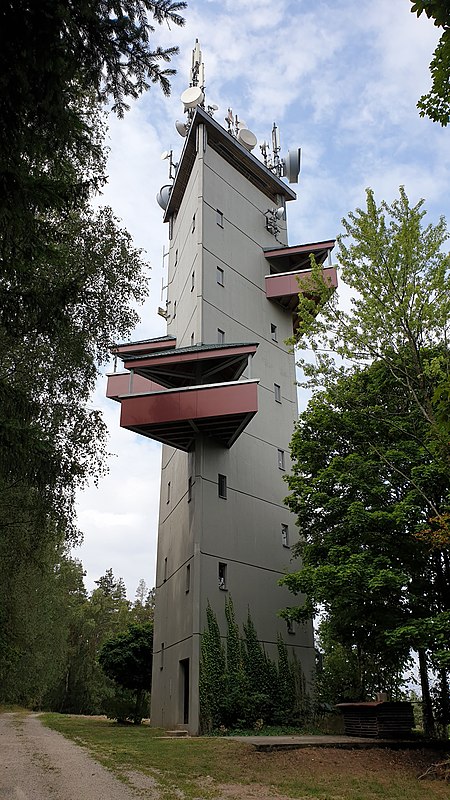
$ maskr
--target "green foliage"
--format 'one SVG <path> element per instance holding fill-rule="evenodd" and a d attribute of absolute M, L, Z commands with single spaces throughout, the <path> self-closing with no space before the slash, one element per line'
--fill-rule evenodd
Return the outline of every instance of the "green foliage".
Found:
<path fill-rule="evenodd" d="M 134 712 L 129 709 L 129 697 L 125 694 L 116 695 L 106 709 L 109 716 L 113 715 L 120 722 L 132 717 L 134 724 L 140 724 L 144 715 L 144 710 L 148 708 L 147 694 L 151 691 L 153 652 L 153 622 L 148 622 L 143 624 L 131 623 L 125 631 L 120 633 L 104 642 L 100 650 L 98 660 L 105 674 L 123 689 L 132 691 L 134 698 Z"/>
<path fill-rule="evenodd" d="M 411 11 L 419 17 L 424 11 L 428 18 L 433 19 L 436 26 L 445 29 L 434 52 L 430 67 L 432 85 L 429 93 L 421 97 L 417 104 L 421 117 L 426 116 L 445 127 L 450 121 L 450 9 L 447 0 L 411 0 L 412 4 Z"/>
<path fill-rule="evenodd" d="M 151 83 L 158 83 L 167 95 L 172 70 L 161 69 L 176 50 L 151 47 L 152 22 L 182 24 L 179 14 L 185 3 L 140 0 L 67 2 L 44 0 L 38 4 L 12 0 L 1 8 L 0 89 L 0 450 L 0 637 L 0 693 L 6 700 L 19 695 L 26 704 L 68 703 L 74 669 L 88 690 L 77 689 L 76 708 L 93 708 L 97 705 L 94 676 L 99 671 L 88 657 L 89 680 L 80 663 L 61 679 L 68 651 L 91 647 L 90 629 L 94 620 L 84 617 L 82 590 L 64 606 L 62 573 L 73 569 L 65 553 L 78 538 L 74 510 L 74 494 L 91 476 L 96 480 L 104 471 L 106 428 L 99 411 L 87 406 L 101 364 L 108 358 L 110 343 L 129 334 L 138 319 L 134 306 L 147 297 L 147 265 L 110 208 L 93 209 L 91 201 L 106 181 L 105 104 L 111 100 L 120 116 L 129 97 L 136 97 Z"/>
<path fill-rule="evenodd" d="M 249 611 L 247 621 L 243 627 L 244 635 L 242 639 L 235 618 L 232 600 L 228 598 L 225 603 L 225 613 L 227 624 L 226 649 L 223 645 L 217 620 L 209 604 L 207 608 L 207 626 L 202 635 L 200 671 L 200 708 L 201 728 L 203 733 L 219 730 L 252 728 L 256 730 L 267 724 L 298 725 L 308 719 L 311 710 L 307 696 L 304 676 L 298 660 L 289 661 L 287 648 L 280 636 L 278 643 L 278 663 L 273 662 L 267 655 L 259 640 Z"/>
<path fill-rule="evenodd" d="M 341 648 L 337 663 L 347 660 L 353 685 L 355 661 L 361 698 L 377 689 L 398 688 L 398 675 L 409 656 L 410 646 L 417 646 L 427 731 L 434 732 L 428 674 L 430 664 L 443 669 L 448 648 L 434 631 L 446 631 L 445 615 L 450 608 L 449 516 L 450 458 L 448 391 L 450 356 L 448 341 L 450 313 L 450 257 L 441 250 L 448 237 L 445 220 L 425 226 L 423 200 L 411 207 L 403 187 L 399 198 L 391 204 L 376 204 L 372 190 L 367 190 L 367 209 L 358 209 L 343 220 L 345 234 L 339 238 L 342 278 L 354 293 L 350 310 L 341 309 L 335 294 L 316 317 L 310 316 L 298 335 L 298 344 L 312 348 L 316 363 L 303 365 L 307 383 L 317 391 L 299 422 L 292 441 L 293 474 L 287 478 L 291 493 L 286 502 L 297 515 L 304 539 L 296 551 L 303 560 L 302 568 L 284 581 L 294 593 L 305 594 L 300 608 L 286 610 L 287 615 L 300 619 L 319 610 L 325 613 L 331 642 Z"/>

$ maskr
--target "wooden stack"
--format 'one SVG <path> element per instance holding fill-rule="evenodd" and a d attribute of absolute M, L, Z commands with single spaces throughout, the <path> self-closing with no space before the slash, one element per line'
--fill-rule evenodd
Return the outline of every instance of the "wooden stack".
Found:
<path fill-rule="evenodd" d="M 387 738 L 395 738 L 410 737 L 414 722 L 413 710 L 411 702 L 371 701 L 373 702 L 349 703 L 342 703 L 337 705 L 343 714 L 344 720 L 345 734 L 352 737 Z"/>

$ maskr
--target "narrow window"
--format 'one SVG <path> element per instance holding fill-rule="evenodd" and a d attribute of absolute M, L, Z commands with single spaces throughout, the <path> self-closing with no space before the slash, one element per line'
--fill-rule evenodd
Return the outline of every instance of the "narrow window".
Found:
<path fill-rule="evenodd" d="M 175 254 L 174 266 L 177 266 L 178 262 L 178 249 L 176 249 Z"/>
<path fill-rule="evenodd" d="M 219 474 L 218 477 L 218 496 L 223 499 L 227 499 L 227 478 L 225 475 Z"/>
<path fill-rule="evenodd" d="M 191 275 L 191 293 L 194 289 L 195 285 L 195 271 L 193 271 Z"/>
<path fill-rule="evenodd" d="M 168 560 L 167 557 L 165 557 L 164 562 L 164 570 L 163 581 L 166 582 L 167 578 L 167 564 Z"/>
<path fill-rule="evenodd" d="M 279 403 L 281 403 L 281 386 L 276 383 L 274 383 L 274 393 L 275 401 Z"/>
<path fill-rule="evenodd" d="M 217 282 L 220 286 L 224 286 L 224 270 L 218 266 L 216 268 L 216 278 Z"/>
<path fill-rule="evenodd" d="M 293 635 L 295 635 L 295 622 L 289 619 L 287 621 L 287 630 L 288 634 Z"/>
<path fill-rule="evenodd" d="M 194 332 L 192 332 L 190 339 L 191 346 L 195 345 L 194 344 Z"/>
<path fill-rule="evenodd" d="M 190 589 L 190 565 L 189 563 L 186 567 L 186 584 L 185 589 L 186 593 L 189 593 Z"/>
<path fill-rule="evenodd" d="M 192 218 L 192 232 L 196 231 L 195 230 L 196 221 L 196 217 L 195 212 Z"/>
<path fill-rule="evenodd" d="M 222 330 L 221 329 L 217 329 L 217 340 L 219 344 L 220 344 L 224 343 L 225 339 L 225 332 Z"/>
<path fill-rule="evenodd" d="M 164 666 L 164 655 L 165 645 L 163 641 L 161 644 L 160 663 L 160 669 L 163 670 Z"/>
<path fill-rule="evenodd" d="M 270 327 L 271 333 L 271 339 L 276 342 L 278 341 L 277 334 L 277 327 L 276 325 L 272 323 Z"/>
<path fill-rule="evenodd" d="M 171 489 L 171 484 L 170 480 L 167 484 L 167 492 L 166 503 L 168 504 L 170 503 Z"/>
<path fill-rule="evenodd" d="M 218 225 L 223 228 L 223 214 L 218 208 L 216 211 L 216 219 L 217 225 Z"/>
<path fill-rule="evenodd" d="M 175 299 L 174 303 L 173 318 L 174 319 L 176 318 L 177 306 L 177 302 Z"/>
<path fill-rule="evenodd" d="M 219 562 L 218 567 L 218 579 L 219 589 L 223 590 L 227 590 L 227 564 Z"/>
<path fill-rule="evenodd" d="M 282 545 L 287 548 L 289 548 L 289 526 L 286 524 L 282 524 L 281 527 Z"/>
<path fill-rule="evenodd" d="M 285 470 L 285 454 L 284 450 L 279 449 L 277 450 L 278 462 L 278 468 L 281 470 Z"/>
<path fill-rule="evenodd" d="M 188 498 L 188 502 L 191 502 L 192 498 L 192 478 L 190 475 L 188 478 L 188 493 L 187 491 Z"/>

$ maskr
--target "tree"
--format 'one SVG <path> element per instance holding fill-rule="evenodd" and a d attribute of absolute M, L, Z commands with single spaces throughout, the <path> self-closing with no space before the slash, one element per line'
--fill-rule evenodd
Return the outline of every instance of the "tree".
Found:
<path fill-rule="evenodd" d="M 301 347 L 312 349 L 316 360 L 312 365 L 301 359 L 309 387 L 313 388 L 332 384 L 337 377 L 363 367 L 376 359 L 384 362 L 395 378 L 400 390 L 406 393 L 425 421 L 430 444 L 435 450 L 435 455 L 450 466 L 450 445 L 446 428 L 443 424 L 445 396 L 442 392 L 448 385 L 450 370 L 450 352 L 448 345 L 450 318 L 450 256 L 442 251 L 442 247 L 449 237 L 443 216 L 436 225 L 423 223 L 426 213 L 423 199 L 411 207 L 404 189 L 400 186 L 400 197 L 390 205 L 383 201 L 378 207 L 371 189 L 367 190 L 367 210 L 358 209 L 342 221 L 345 233 L 338 237 L 341 278 L 353 292 L 350 311 L 340 308 L 337 295 L 327 296 L 328 301 L 318 316 L 311 300 L 300 295 L 299 320 L 296 343 Z M 318 276 L 318 291 L 328 291 L 321 284 Z M 435 356 L 429 361 L 430 350 L 437 348 Z"/>
<path fill-rule="evenodd" d="M 16 625 L 21 580 L 30 576 L 29 563 L 42 566 L 40 588 L 51 594 L 51 564 L 58 564 L 62 551 L 77 538 L 73 505 L 75 492 L 89 477 L 102 475 L 106 429 L 98 411 L 87 406 L 100 365 L 108 358 L 110 343 L 129 334 L 137 321 L 136 306 L 147 294 L 147 265 L 109 208 L 93 210 L 90 201 L 106 182 L 106 163 L 104 109 L 110 100 L 119 116 L 126 110 L 126 99 L 136 97 L 152 83 L 159 84 L 167 95 L 172 70 L 161 68 L 177 50 L 149 46 L 153 28 L 150 21 L 184 23 L 178 12 L 186 4 L 161 0 L 88 0 L 82 3 L 44 1 L 37 6 L 23 0 L 10 0 L 0 10 L 0 337 L 0 490 L 2 514 L 0 524 L 0 570 L 9 577 L 0 585 L 0 628 L 9 666 L 35 643 L 31 627 Z M 25 638 L 18 642 L 19 629 Z"/>
<path fill-rule="evenodd" d="M 127 631 L 118 634 L 104 643 L 99 653 L 99 662 L 105 673 L 123 688 L 132 690 L 135 696 L 135 705 L 133 715 L 134 724 L 140 724 L 143 716 L 143 703 L 146 692 L 150 692 L 151 688 L 153 649 L 153 623 L 138 624 L 134 623 L 128 626 Z"/>
<path fill-rule="evenodd" d="M 430 67 L 432 85 L 429 93 L 421 97 L 417 105 L 421 116 L 426 116 L 445 127 L 450 121 L 450 10 L 447 0 L 411 0 L 412 6 L 411 11 L 419 17 L 424 11 L 428 18 L 433 19 L 436 26 L 445 29 L 434 52 Z"/>

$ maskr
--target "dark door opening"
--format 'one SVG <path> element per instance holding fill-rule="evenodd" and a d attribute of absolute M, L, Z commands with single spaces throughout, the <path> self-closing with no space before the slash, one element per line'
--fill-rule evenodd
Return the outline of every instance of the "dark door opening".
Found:
<path fill-rule="evenodd" d="M 189 724 L 189 703 L 190 687 L 189 664 L 189 659 L 180 660 L 181 679 L 182 699 L 182 704 L 183 724 Z"/>

